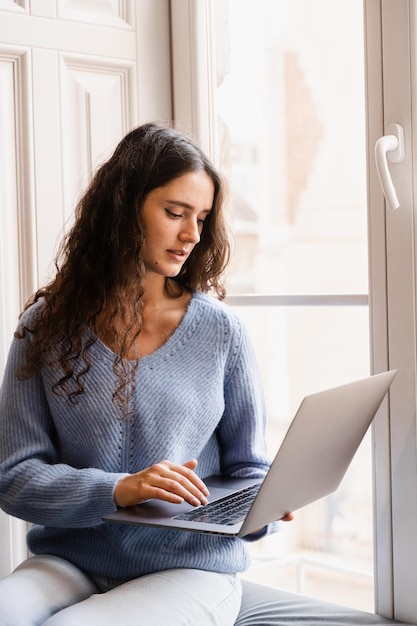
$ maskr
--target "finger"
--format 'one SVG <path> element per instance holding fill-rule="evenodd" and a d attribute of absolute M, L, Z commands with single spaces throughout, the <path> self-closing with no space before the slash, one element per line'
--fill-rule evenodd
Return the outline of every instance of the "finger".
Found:
<path fill-rule="evenodd" d="M 187 469 L 195 470 L 198 464 L 197 460 L 195 459 L 191 459 L 183 464 L 183 466 L 189 468 Z"/>
<path fill-rule="evenodd" d="M 202 480 L 190 469 L 183 466 L 170 465 L 170 471 L 165 475 L 165 480 L 168 481 L 165 486 L 166 489 L 183 497 L 186 501 L 195 506 L 202 504 L 207 504 L 207 496 L 209 493 L 207 488 Z"/>
<path fill-rule="evenodd" d="M 179 481 L 185 488 L 189 489 L 199 497 L 200 492 L 205 496 L 209 495 L 209 491 L 203 480 L 199 478 L 192 468 L 197 466 L 197 462 L 195 459 L 188 461 L 182 465 L 175 464 L 168 461 L 161 462 L 166 465 L 174 473 L 171 477 Z"/>
<path fill-rule="evenodd" d="M 202 504 L 207 504 L 207 500 L 206 496 L 207 490 L 203 482 L 196 475 L 193 471 L 181 465 L 174 464 L 168 461 L 164 461 L 151 467 L 147 472 L 146 480 L 147 484 L 153 491 L 151 497 L 156 497 L 170 501 L 180 501 L 172 498 L 169 494 L 179 497 L 194 506 Z M 162 494 L 160 490 L 166 491 L 166 495 Z"/>
<path fill-rule="evenodd" d="M 187 478 L 193 481 L 200 490 L 207 496 L 209 495 L 209 491 L 205 483 L 196 475 L 194 471 L 197 467 L 198 463 L 196 459 L 192 459 L 183 464 L 183 467 L 192 470 L 191 474 L 187 473 Z"/>

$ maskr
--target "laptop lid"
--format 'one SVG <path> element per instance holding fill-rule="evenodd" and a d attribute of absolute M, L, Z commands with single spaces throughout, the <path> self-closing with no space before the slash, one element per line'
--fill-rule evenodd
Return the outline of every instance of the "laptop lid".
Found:
<path fill-rule="evenodd" d="M 240 531 L 245 534 L 265 523 L 271 522 L 333 492 L 337 489 L 397 372 L 390 371 L 305 397 L 300 406 L 289 428 L 255 501 Z"/>
<path fill-rule="evenodd" d="M 243 521 L 233 524 L 212 524 L 205 521 L 192 521 L 177 519 L 179 515 L 194 508 L 185 503 L 180 505 L 154 500 L 132 507 L 119 509 L 104 517 L 103 521 L 161 527 L 242 537 L 334 491 L 339 485 L 351 461 L 397 372 L 389 371 L 305 397 L 290 425 L 268 473 L 262 483 L 255 499 Z M 215 501 L 258 480 L 217 477 L 204 479 L 210 490 L 210 502 Z"/>

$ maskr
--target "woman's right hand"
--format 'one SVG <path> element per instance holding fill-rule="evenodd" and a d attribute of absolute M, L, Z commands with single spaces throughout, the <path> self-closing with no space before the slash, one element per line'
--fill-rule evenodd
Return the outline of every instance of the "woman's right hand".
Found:
<path fill-rule="evenodd" d="M 193 459 L 181 465 L 165 460 L 134 474 L 121 478 L 116 485 L 115 492 L 115 499 L 117 506 L 122 507 L 133 506 L 151 498 L 155 498 L 173 503 L 181 503 L 185 501 L 194 506 L 207 505 L 208 490 L 204 483 L 194 472 L 198 462 Z"/>

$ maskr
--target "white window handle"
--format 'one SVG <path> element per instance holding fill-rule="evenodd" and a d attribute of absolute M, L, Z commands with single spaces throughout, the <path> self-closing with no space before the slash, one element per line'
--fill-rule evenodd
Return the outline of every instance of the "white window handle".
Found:
<path fill-rule="evenodd" d="M 404 157 L 404 128 L 399 124 L 390 124 L 387 129 L 387 134 L 377 140 L 375 147 L 375 152 L 376 166 L 381 186 L 388 205 L 391 210 L 395 210 L 400 206 L 395 188 L 391 176 L 388 164 L 388 160 L 393 163 L 397 163 L 403 161 Z"/>

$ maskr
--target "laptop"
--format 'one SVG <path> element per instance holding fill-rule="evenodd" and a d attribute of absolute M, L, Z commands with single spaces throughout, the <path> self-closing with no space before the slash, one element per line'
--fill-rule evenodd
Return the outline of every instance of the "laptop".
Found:
<path fill-rule="evenodd" d="M 356 451 L 375 415 L 396 374 L 395 369 L 341 386 L 306 396 L 300 406 L 265 477 L 256 479 L 213 476 L 203 479 L 210 492 L 209 505 L 193 507 L 187 503 L 174 504 L 155 499 L 150 499 L 136 506 L 119 509 L 103 517 L 105 522 L 139 525 L 242 537 L 294 511 L 335 491 L 339 485 Z"/>

